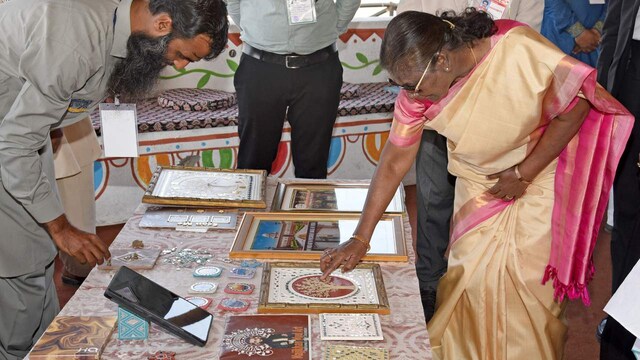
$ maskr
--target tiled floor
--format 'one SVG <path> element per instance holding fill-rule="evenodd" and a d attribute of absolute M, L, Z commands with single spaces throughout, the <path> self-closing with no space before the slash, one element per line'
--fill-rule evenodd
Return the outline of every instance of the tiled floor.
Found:
<path fill-rule="evenodd" d="M 585 360 L 598 359 L 599 347 L 595 337 L 595 331 L 598 324 L 605 315 L 602 309 L 610 297 L 611 283 L 610 241 L 612 236 L 607 232 L 601 230 L 594 254 L 594 259 L 597 272 L 589 287 L 592 303 L 591 307 L 586 307 L 579 301 L 574 301 L 568 304 L 566 315 L 569 326 L 568 340 L 566 346 L 565 360 Z M 62 308 L 74 293 L 77 288 L 63 284 L 60 279 L 61 267 L 60 261 L 56 259 L 56 286 L 61 306 Z M 98 235 L 110 244 L 119 232 L 123 225 L 113 225 L 98 228 Z M 407 207 L 412 227 L 415 223 L 415 187 L 405 187 L 407 198 Z"/>

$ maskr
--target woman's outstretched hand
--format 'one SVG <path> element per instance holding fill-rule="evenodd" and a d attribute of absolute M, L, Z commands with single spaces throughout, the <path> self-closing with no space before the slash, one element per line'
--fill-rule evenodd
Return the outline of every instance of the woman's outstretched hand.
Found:
<path fill-rule="evenodd" d="M 325 250 L 320 260 L 320 267 L 323 274 L 320 280 L 325 280 L 331 273 L 342 265 L 342 271 L 347 272 L 353 270 L 361 259 L 367 253 L 367 244 L 352 238 L 346 242 L 339 245 L 338 247 Z"/>

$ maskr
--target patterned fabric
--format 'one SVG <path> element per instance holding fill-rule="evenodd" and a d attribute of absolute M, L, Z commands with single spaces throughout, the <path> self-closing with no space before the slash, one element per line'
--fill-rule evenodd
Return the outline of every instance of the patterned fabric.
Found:
<path fill-rule="evenodd" d="M 345 82 L 344 81 L 340 91 L 340 100 L 344 100 L 350 99 L 361 96 L 359 91 L 360 87 L 358 84 L 354 84 Z"/>
<path fill-rule="evenodd" d="M 194 111 L 203 111 L 225 109 L 236 104 L 236 97 L 234 93 L 211 89 L 200 89 L 182 88 L 167 90 L 158 96 L 158 103 L 161 107 L 175 110 Z"/>
<path fill-rule="evenodd" d="M 384 83 L 369 83 L 359 84 L 359 97 L 341 101 L 338 110 L 338 116 L 351 116 L 363 114 L 393 112 L 396 95 L 384 89 L 388 85 L 385 81 Z"/>
<path fill-rule="evenodd" d="M 200 111 L 185 111 L 161 107 L 156 99 L 142 101 L 137 103 L 138 129 L 139 133 L 210 128 L 226 126 L 238 126 L 238 105 L 223 109 Z M 342 86 L 346 96 L 352 96 L 340 102 L 338 116 L 351 116 L 365 114 L 393 112 L 396 95 L 384 89 L 388 83 L 348 84 Z M 101 126 L 99 112 L 97 108 L 90 116 L 95 130 L 99 135 Z"/>

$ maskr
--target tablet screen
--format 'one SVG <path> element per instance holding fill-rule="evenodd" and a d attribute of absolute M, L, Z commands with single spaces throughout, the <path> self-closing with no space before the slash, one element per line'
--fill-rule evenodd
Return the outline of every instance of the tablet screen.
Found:
<path fill-rule="evenodd" d="M 120 300 L 134 308 L 142 309 L 169 324 L 173 325 L 174 329 L 179 328 L 205 343 L 207 340 L 212 318 L 211 314 L 134 271 L 122 266 L 109 285 L 109 291 L 118 295 Z"/>

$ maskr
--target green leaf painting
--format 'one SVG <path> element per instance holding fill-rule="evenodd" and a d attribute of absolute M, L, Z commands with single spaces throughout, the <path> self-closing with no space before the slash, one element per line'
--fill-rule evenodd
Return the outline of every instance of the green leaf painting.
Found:
<path fill-rule="evenodd" d="M 361 63 L 365 64 L 369 63 L 369 61 L 367 57 L 363 54 L 359 52 L 357 54 L 356 52 L 356 57 Z"/>

